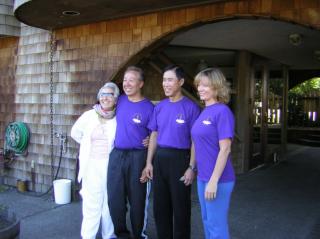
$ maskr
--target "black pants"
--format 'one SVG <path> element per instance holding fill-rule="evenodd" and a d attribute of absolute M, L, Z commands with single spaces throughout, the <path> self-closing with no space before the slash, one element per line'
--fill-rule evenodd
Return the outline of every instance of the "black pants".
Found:
<path fill-rule="evenodd" d="M 158 147 L 155 154 L 154 161 L 154 176 L 153 181 L 154 203 L 154 215 L 156 224 L 158 239 L 190 239 L 190 227 L 191 205 L 191 186 L 186 186 L 183 182 L 179 180 L 184 174 L 188 167 L 190 158 L 190 151 L 177 149 L 163 148 Z"/>
<path fill-rule="evenodd" d="M 134 238 L 137 239 L 146 238 L 143 236 L 145 227 L 145 219 L 146 183 L 142 184 L 140 181 L 141 174 L 146 162 L 146 150 L 129 150 L 113 149 L 110 155 L 107 178 L 108 202 L 111 216 L 114 226 L 115 235 L 119 238 L 131 238 L 130 233 L 126 225 L 127 200 L 129 201 L 130 207 L 130 216 L 132 231 Z"/>

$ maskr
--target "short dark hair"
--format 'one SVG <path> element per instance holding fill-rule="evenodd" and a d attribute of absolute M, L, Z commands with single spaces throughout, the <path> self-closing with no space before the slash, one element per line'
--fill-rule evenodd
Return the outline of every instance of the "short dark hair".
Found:
<path fill-rule="evenodd" d="M 125 74 L 128 72 L 133 71 L 138 73 L 140 77 L 141 82 L 142 81 L 145 81 L 144 73 L 142 69 L 138 67 L 134 66 L 131 66 L 127 67 L 127 68 L 124 73 Z"/>
<path fill-rule="evenodd" d="M 178 66 L 179 65 L 175 65 L 171 64 L 173 65 L 169 65 L 164 68 L 163 73 L 168 72 L 166 71 L 171 71 L 175 72 L 176 76 L 179 79 L 177 80 L 185 79 L 185 73 L 182 67 Z"/>

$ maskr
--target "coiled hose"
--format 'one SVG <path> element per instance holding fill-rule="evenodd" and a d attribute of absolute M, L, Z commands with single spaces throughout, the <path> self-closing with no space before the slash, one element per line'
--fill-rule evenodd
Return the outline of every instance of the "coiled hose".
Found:
<path fill-rule="evenodd" d="M 30 134 L 28 129 L 25 123 L 21 122 L 12 122 L 7 126 L 5 134 L 5 150 L 11 150 L 15 152 L 15 154 L 19 155 L 24 154 L 27 148 L 29 141 Z"/>

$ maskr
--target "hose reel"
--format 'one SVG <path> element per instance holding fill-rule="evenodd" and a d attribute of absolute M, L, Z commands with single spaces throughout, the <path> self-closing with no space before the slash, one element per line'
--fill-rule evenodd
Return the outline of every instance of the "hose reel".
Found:
<path fill-rule="evenodd" d="M 5 133 L 5 146 L 4 144 L 5 151 L 13 151 L 15 154 L 20 155 L 26 154 L 26 150 L 29 142 L 30 134 L 29 130 L 26 124 L 22 122 L 11 122 L 7 127 Z"/>

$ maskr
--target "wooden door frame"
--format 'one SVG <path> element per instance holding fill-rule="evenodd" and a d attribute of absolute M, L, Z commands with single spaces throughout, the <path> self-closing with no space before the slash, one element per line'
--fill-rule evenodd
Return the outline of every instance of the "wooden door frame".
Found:
<path fill-rule="evenodd" d="M 261 111 L 260 134 L 260 155 L 263 163 L 269 163 L 268 154 L 268 96 L 269 92 L 270 72 L 270 60 L 255 56 L 252 62 L 252 68 L 250 92 L 250 98 L 252 99 L 251 110 L 253 112 L 254 107 L 255 95 L 255 88 L 256 82 L 255 73 L 256 69 L 261 70 L 261 84 L 262 82 L 261 91 L 261 98 L 262 106 Z M 281 111 L 281 138 L 280 155 L 281 159 L 285 159 L 287 150 L 287 118 L 288 100 L 288 96 L 289 68 L 283 64 L 281 68 L 282 74 L 283 84 L 282 97 L 283 101 Z M 250 152 L 253 152 L 253 137 L 251 137 L 250 142 Z M 252 113 L 251 116 L 251 129 L 253 129 L 254 119 L 254 114 Z M 251 156 L 250 160 L 254 159 L 252 153 L 249 155 Z M 252 134 L 253 130 L 249 133 Z"/>
<path fill-rule="evenodd" d="M 263 58 L 255 55 L 253 58 L 252 63 L 251 69 L 252 73 L 251 72 L 250 98 L 252 99 L 251 110 L 251 129 L 252 129 L 250 133 L 253 134 L 253 129 L 255 118 L 254 120 L 255 115 L 253 112 L 254 108 L 255 96 L 256 78 L 255 74 L 256 70 L 261 70 L 261 84 L 262 82 L 261 91 L 261 99 L 262 105 L 261 109 L 260 128 L 260 145 L 259 151 L 262 163 L 266 163 L 267 161 L 268 134 L 268 127 L 267 122 L 268 112 L 268 93 L 269 71 L 269 66 L 268 59 Z M 251 137 L 250 142 L 250 163 L 254 157 L 253 153 L 254 137 Z"/>

